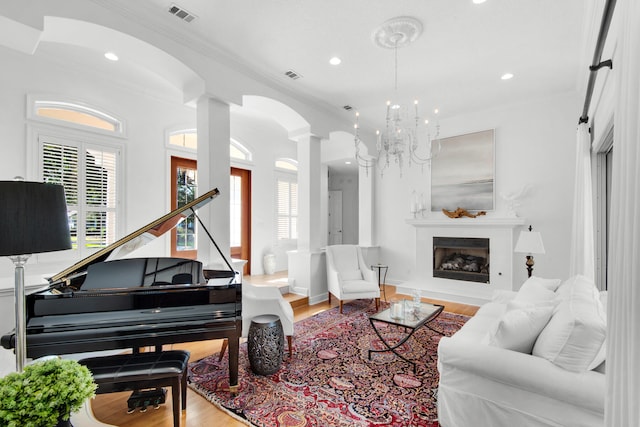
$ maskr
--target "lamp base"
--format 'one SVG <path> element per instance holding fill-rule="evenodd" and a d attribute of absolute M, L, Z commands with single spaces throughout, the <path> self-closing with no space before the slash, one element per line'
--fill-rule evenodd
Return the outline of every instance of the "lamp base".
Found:
<path fill-rule="evenodd" d="M 15 317 L 16 321 L 15 330 L 15 341 L 16 369 L 17 372 L 22 372 L 26 359 L 26 343 L 25 304 L 24 266 L 30 255 L 18 255 L 10 257 L 15 266 L 15 287 L 14 291 L 15 307 Z"/>
<path fill-rule="evenodd" d="M 529 255 L 525 257 L 527 260 L 525 264 L 528 272 L 528 277 L 531 277 L 532 275 L 533 268 L 534 264 L 534 261 L 533 256 Z"/>

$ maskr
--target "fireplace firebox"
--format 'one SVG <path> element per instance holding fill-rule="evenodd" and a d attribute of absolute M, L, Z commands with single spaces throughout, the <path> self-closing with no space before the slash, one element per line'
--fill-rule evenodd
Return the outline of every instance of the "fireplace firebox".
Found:
<path fill-rule="evenodd" d="M 433 237 L 433 277 L 483 283 L 489 283 L 490 273 L 489 269 L 490 261 L 490 243 L 488 238 Z"/>

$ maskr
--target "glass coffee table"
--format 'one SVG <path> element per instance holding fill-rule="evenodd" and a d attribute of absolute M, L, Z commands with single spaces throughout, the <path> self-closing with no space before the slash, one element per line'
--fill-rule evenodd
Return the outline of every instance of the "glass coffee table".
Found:
<path fill-rule="evenodd" d="M 429 326 L 429 323 L 438 317 L 443 310 L 445 306 L 431 304 L 422 302 L 418 313 L 409 308 L 409 303 L 403 317 L 399 318 L 393 317 L 391 308 L 382 311 L 369 316 L 372 327 L 386 348 L 384 349 L 370 349 L 368 352 L 368 357 L 371 361 L 371 354 L 378 352 L 386 352 L 390 351 L 413 366 L 413 372 L 416 373 L 416 363 L 406 358 L 396 350 L 406 342 L 420 327 L 425 326 L 440 335 L 444 335 L 443 333 Z M 379 322 L 404 328 L 406 336 L 393 345 L 386 340 L 383 335 L 376 326 Z"/>

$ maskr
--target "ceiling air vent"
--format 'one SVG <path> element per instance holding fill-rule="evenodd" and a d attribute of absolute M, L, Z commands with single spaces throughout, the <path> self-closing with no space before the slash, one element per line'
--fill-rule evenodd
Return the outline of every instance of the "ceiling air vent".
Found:
<path fill-rule="evenodd" d="M 168 11 L 172 14 L 186 22 L 189 23 L 195 19 L 196 19 L 196 16 L 182 8 L 174 4 L 173 4 L 169 7 Z"/>
<path fill-rule="evenodd" d="M 353 108 L 352 106 L 348 105 L 343 105 L 345 106 L 341 107 L 347 111 L 351 111 Z"/>
<path fill-rule="evenodd" d="M 292 70 L 289 70 L 285 72 L 285 74 L 286 76 L 294 80 L 298 79 L 303 76 L 301 76 L 301 75 Z"/>

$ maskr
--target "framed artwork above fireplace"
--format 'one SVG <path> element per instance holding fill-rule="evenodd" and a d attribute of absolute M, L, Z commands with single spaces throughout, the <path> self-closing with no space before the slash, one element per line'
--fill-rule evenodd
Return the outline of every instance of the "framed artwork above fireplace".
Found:
<path fill-rule="evenodd" d="M 494 129 L 483 131 L 441 139 L 441 151 L 431 162 L 431 211 L 440 211 L 444 209 L 451 211 L 460 208 L 472 211 L 494 211 L 495 199 L 495 154 Z"/>

